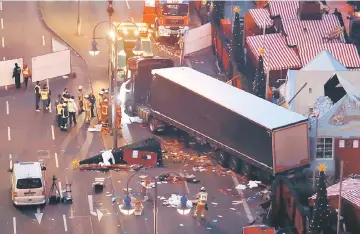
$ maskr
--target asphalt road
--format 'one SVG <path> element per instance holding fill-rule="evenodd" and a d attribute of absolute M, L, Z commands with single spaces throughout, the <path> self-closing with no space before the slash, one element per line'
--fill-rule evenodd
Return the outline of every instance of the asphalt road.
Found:
<path fill-rule="evenodd" d="M 78 117 L 78 125 L 66 133 L 60 132 L 55 126 L 53 113 L 36 112 L 32 87 L 27 90 L 0 90 L 0 140 L 2 147 L 0 154 L 0 178 L 0 194 L 2 198 L 0 202 L 0 217 L 1 233 L 20 234 L 30 233 L 117 234 L 152 233 L 152 203 L 146 202 L 144 215 L 139 217 L 127 217 L 119 214 L 118 206 L 124 196 L 125 183 L 132 172 L 116 172 L 104 173 L 91 171 L 83 172 L 72 169 L 71 162 L 75 159 L 81 160 L 96 154 L 108 145 L 109 140 L 106 136 L 103 140 L 99 133 L 89 133 L 83 122 L 83 116 Z M 201 180 L 201 184 L 189 184 L 187 188 L 182 185 L 173 185 L 163 184 L 159 185 L 159 196 L 167 197 L 172 193 L 186 193 L 191 199 L 202 185 L 208 189 L 211 204 L 205 221 L 196 220 L 190 217 L 182 217 L 172 208 L 160 206 L 159 215 L 159 233 L 166 233 L 240 233 L 242 226 L 247 224 L 249 219 L 247 210 L 251 212 L 251 218 L 256 217 L 256 198 L 246 201 L 250 209 L 245 209 L 243 205 L 232 205 L 232 201 L 242 199 L 234 189 L 234 178 L 242 183 L 241 178 L 229 175 L 223 176 L 205 172 L 193 172 L 191 166 L 168 163 L 166 168 L 148 170 L 155 176 L 169 170 L 179 172 L 186 170 Z M 41 6 L 47 24 L 85 59 L 86 63 L 74 53 L 71 54 L 72 70 L 77 72 L 77 77 L 73 79 L 56 78 L 48 81 L 53 94 L 53 100 L 66 86 L 70 93 L 76 94 L 77 86 L 82 85 L 87 93 L 93 90 L 97 92 L 107 84 L 107 44 L 103 41 L 99 41 L 100 53 L 98 57 L 91 57 L 88 52 L 93 28 L 96 23 L 107 19 L 106 2 L 81 2 L 82 36 L 76 36 L 77 2 L 42 2 Z M 12 206 L 10 194 L 10 176 L 7 170 L 13 161 L 35 161 L 39 159 L 39 150 L 47 167 L 46 179 L 48 192 L 51 185 L 52 174 L 58 177 L 57 186 L 63 191 L 66 183 L 72 183 L 73 205 L 49 205 L 37 211 L 36 207 L 17 209 Z M 9 59 L 20 56 L 28 58 L 51 51 L 48 42 L 53 35 L 44 27 L 35 2 L 4 2 L 0 11 L 6 29 L 8 20 L 23 29 L 14 29 L 2 32 L 6 40 L 2 53 Z M 142 2 L 130 1 L 114 2 L 116 11 L 113 20 L 141 20 L 141 10 Z M 147 130 L 136 123 L 130 123 L 124 118 L 123 137 L 122 144 L 136 141 L 152 135 Z M 92 183 L 98 177 L 105 178 L 106 185 L 104 193 L 98 194 L 93 193 Z M 164 47 L 154 52 L 162 56 L 169 56 L 169 51 Z M 135 177 L 129 185 L 137 191 L 139 178 Z M 222 194 L 219 189 L 232 189 L 234 196 Z M 259 189 L 244 191 L 246 197 L 252 197 Z M 34 216 L 36 212 L 44 213 L 40 225 Z M 96 33 L 105 35 L 106 23 Z M 14 14 L 19 9 L 23 9 L 24 18 Z M 20 40 L 23 32 L 27 32 L 27 40 Z M 109 194 L 117 195 L 114 203 Z M 42 45 L 42 36 L 45 36 L 45 46 Z M 17 50 L 6 49 L 8 45 Z M 95 212 L 101 213 L 101 220 Z M 212 202 L 218 203 L 216 207 Z"/>

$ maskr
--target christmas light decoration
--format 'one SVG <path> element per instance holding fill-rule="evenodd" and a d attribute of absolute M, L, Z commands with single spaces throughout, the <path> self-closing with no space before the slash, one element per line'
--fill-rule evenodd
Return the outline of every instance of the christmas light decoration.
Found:
<path fill-rule="evenodd" d="M 325 178 L 326 165 L 321 163 L 318 167 L 318 168 L 320 175 L 317 185 L 317 194 L 315 204 L 313 210 L 313 217 L 311 221 L 310 222 L 309 234 L 331 233 L 330 212 L 328 202 L 327 192 Z"/>
<path fill-rule="evenodd" d="M 263 57 L 262 55 L 259 55 L 258 64 L 258 66 L 256 70 L 254 79 L 253 84 L 253 94 L 261 98 L 265 99 L 266 87 L 266 78 L 264 70 Z"/>
<path fill-rule="evenodd" d="M 233 43 L 234 57 L 236 62 L 237 68 L 238 71 L 244 73 L 245 69 L 244 53 L 243 42 L 243 34 L 244 30 L 242 24 L 240 24 L 240 18 L 239 14 L 240 10 L 239 6 L 234 8 L 235 16 L 233 28 Z"/>

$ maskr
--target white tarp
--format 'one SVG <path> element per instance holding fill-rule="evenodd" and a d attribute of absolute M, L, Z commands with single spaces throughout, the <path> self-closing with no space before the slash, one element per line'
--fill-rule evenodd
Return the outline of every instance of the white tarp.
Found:
<path fill-rule="evenodd" d="M 61 43 L 57 40 L 53 38 L 52 39 L 52 52 L 57 52 L 67 50 L 68 48 L 67 46 Z"/>
<path fill-rule="evenodd" d="M 22 68 L 23 66 L 23 60 L 21 57 L 20 59 L 16 59 L 3 61 L 0 61 L 0 86 L 6 86 L 10 85 L 15 84 L 15 79 L 12 78 L 13 72 L 14 66 L 15 68 L 15 63 L 18 63 L 18 66 Z M 21 73 L 21 83 L 23 79 Z"/>
<path fill-rule="evenodd" d="M 206 24 L 201 26 L 190 30 L 185 33 L 184 38 L 184 56 L 195 52 L 206 48 L 212 45 L 211 36 L 211 27 L 210 22 Z"/>
<path fill-rule="evenodd" d="M 71 69 L 70 50 L 66 50 L 39 56 L 32 58 L 32 82 L 40 81 L 61 76 L 66 75 L 71 73 Z"/>

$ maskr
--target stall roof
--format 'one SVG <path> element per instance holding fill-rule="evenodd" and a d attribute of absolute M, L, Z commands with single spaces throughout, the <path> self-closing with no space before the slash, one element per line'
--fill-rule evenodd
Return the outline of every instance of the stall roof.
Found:
<path fill-rule="evenodd" d="M 273 20 L 271 20 L 269 11 L 266 9 L 250 9 L 249 12 L 252 17 L 254 20 L 256 24 L 259 28 L 264 28 L 264 24 L 265 26 L 265 28 L 271 27 L 273 24 Z"/>
<path fill-rule="evenodd" d="M 254 56 L 258 58 L 260 54 L 259 49 L 264 48 L 265 53 L 263 56 L 264 62 L 264 66 L 267 70 L 268 67 L 270 71 L 275 70 L 293 69 L 297 69 L 302 67 L 299 57 L 293 49 L 287 46 L 285 39 L 279 32 L 275 34 L 268 34 L 264 36 L 262 35 L 255 36 L 251 36 L 247 37 L 246 41 L 249 48 Z"/>
<path fill-rule="evenodd" d="M 342 197 L 349 201 L 350 202 L 360 207 L 360 188 L 359 190 L 360 184 L 360 179 L 348 178 L 342 182 Z M 339 195 L 340 183 L 337 183 L 327 188 L 327 196 L 329 197 L 333 196 L 337 196 Z M 315 199 L 316 199 L 317 194 L 314 194 L 310 199 L 314 200 Z"/>
<path fill-rule="evenodd" d="M 337 38 L 331 40 L 325 39 L 329 34 L 336 29 L 341 26 L 338 19 L 335 15 L 331 14 L 322 14 L 322 20 L 300 20 L 299 18 L 289 19 L 283 19 L 282 22 L 284 30 L 287 35 L 287 41 L 289 45 L 297 45 L 301 43 L 344 43 L 345 41 L 343 33 Z"/>
<path fill-rule="evenodd" d="M 269 4 L 270 12 L 272 16 L 280 16 L 282 20 L 289 19 L 295 19 L 298 17 L 297 12 L 297 11 L 299 7 L 299 2 L 297 1 L 270 1 Z"/>
<path fill-rule="evenodd" d="M 306 49 L 304 49 L 305 44 L 301 44 L 298 48 L 299 48 L 299 53 L 303 64 L 307 64 L 300 70 L 303 71 L 346 71 L 347 69 L 344 65 L 339 62 L 331 53 L 325 50 L 316 54 L 312 54 L 313 51 L 309 51 Z M 310 60 L 306 62 L 305 60 L 306 60 L 311 57 L 312 57 L 311 62 Z M 306 46 L 311 46 L 311 44 L 306 44 Z"/>
<path fill-rule="evenodd" d="M 281 107 L 265 100 L 220 81 L 202 73 L 187 67 L 172 67 L 174 68 L 154 69 L 151 73 L 156 74 L 170 81 L 174 82 L 219 104 L 230 110 L 243 116 L 271 130 L 297 123 L 307 121 L 307 118 L 301 115 Z"/>
<path fill-rule="evenodd" d="M 335 66 L 340 69 L 336 70 L 344 70 L 345 67 L 350 68 L 360 68 L 360 58 L 358 52 L 354 44 L 334 43 L 326 43 L 322 44 L 318 43 L 302 43 L 298 45 L 299 53 L 301 62 L 304 66 L 308 63 L 315 58 L 319 57 L 323 59 L 325 58 L 324 51 L 326 51 L 332 55 L 333 59 L 326 65 L 334 64 L 334 59 L 339 63 L 343 65 L 341 69 L 341 66 L 337 65 Z"/>

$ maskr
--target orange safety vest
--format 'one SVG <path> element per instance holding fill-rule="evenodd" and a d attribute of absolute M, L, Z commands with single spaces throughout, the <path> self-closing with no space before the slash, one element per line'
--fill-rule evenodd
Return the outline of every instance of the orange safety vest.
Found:
<path fill-rule="evenodd" d="M 116 114 L 120 116 L 122 115 L 121 107 L 119 106 L 117 106 L 116 109 Z"/>
<path fill-rule="evenodd" d="M 30 74 L 28 66 L 27 68 L 24 68 L 23 71 L 23 77 L 25 78 L 30 77 Z"/>
<path fill-rule="evenodd" d="M 107 104 L 104 103 L 101 108 L 102 109 L 101 114 L 104 115 L 108 115 L 108 104 L 106 103 Z"/>
<path fill-rule="evenodd" d="M 90 111 L 90 103 L 87 99 L 85 102 L 84 108 L 86 111 Z"/>
<path fill-rule="evenodd" d="M 78 97 L 79 101 L 83 101 L 83 93 L 79 91 L 78 93 Z"/>

